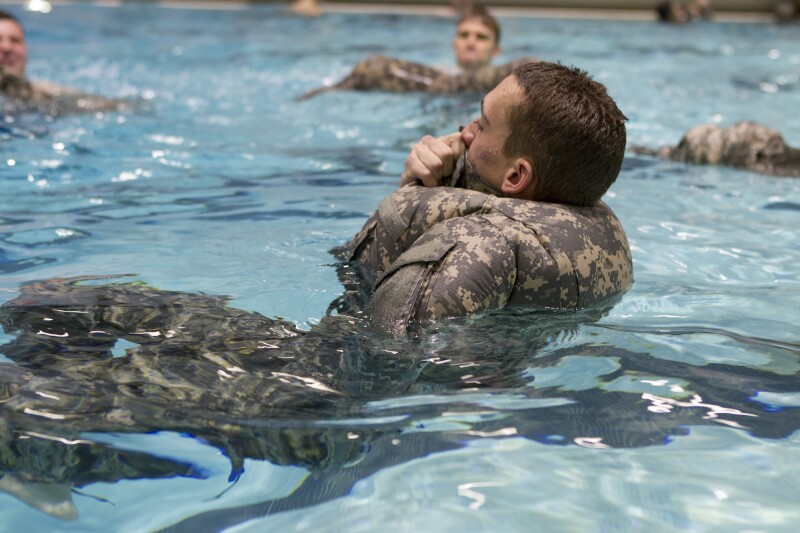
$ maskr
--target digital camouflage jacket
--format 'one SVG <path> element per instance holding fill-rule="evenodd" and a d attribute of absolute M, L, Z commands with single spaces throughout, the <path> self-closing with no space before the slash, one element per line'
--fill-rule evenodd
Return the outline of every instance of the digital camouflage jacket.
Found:
<path fill-rule="evenodd" d="M 620 294 L 629 288 L 633 282 L 631 253 L 623 228 L 611 209 L 602 202 L 590 208 L 498 197 L 473 190 L 449 187 L 405 186 L 386 197 L 361 230 L 342 250 L 344 258 L 360 264 L 374 285 L 374 293 L 367 312 L 378 325 L 397 334 L 410 322 L 462 316 L 508 306 L 525 306 L 559 309 L 579 309 L 593 306 Z"/>

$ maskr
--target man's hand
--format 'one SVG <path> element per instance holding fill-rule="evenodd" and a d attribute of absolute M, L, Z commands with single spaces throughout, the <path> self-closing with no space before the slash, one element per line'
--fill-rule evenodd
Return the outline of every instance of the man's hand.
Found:
<path fill-rule="evenodd" d="M 418 143 L 414 145 L 406 161 L 405 167 L 400 179 L 400 187 L 417 182 L 427 187 L 433 187 L 441 185 L 443 178 L 452 175 L 457 160 L 465 149 L 460 133 L 454 133 L 436 138 L 429 136 L 423 137 Z"/>

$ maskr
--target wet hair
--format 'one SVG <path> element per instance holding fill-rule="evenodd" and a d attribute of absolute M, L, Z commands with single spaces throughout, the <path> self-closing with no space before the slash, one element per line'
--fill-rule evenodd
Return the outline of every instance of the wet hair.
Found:
<path fill-rule="evenodd" d="M 477 19 L 485 26 L 492 30 L 495 36 L 495 44 L 499 46 L 501 34 L 501 30 L 498 22 L 488 11 L 485 7 L 476 5 L 465 10 L 458 21 L 457 26 L 468 20 Z"/>
<path fill-rule="evenodd" d="M 595 205 L 614 182 L 620 170 L 626 145 L 625 115 L 621 112 L 602 84 L 592 80 L 585 71 L 555 63 L 540 62 L 525 64 L 514 69 L 513 74 L 523 94 L 522 99 L 510 107 L 510 133 L 503 146 L 503 153 L 508 157 L 528 157 L 532 162 L 538 181 L 534 194 L 535 200 L 583 206 Z"/>
<path fill-rule="evenodd" d="M 10 20 L 18 24 L 20 28 L 24 31 L 24 27 L 19 19 L 10 13 L 6 11 L 2 10 L 0 10 L 0 20 Z"/>

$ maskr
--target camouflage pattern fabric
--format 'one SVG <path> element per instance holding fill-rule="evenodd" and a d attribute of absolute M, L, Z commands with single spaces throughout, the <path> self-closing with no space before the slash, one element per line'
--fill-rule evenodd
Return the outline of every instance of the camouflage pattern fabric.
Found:
<path fill-rule="evenodd" d="M 20 295 L 0 306 L 0 326 L 7 333 L 15 332 L 17 337 L 0 348 L 10 362 L 0 362 L 0 482 L 0 489 L 23 498 L 31 484 L 78 486 L 98 481 L 179 476 L 204 477 L 189 464 L 171 460 L 157 461 L 142 453 L 122 451 L 82 436 L 87 432 L 148 432 L 168 428 L 178 432 L 189 432 L 225 452 L 231 461 L 232 477 L 239 474 L 246 458 L 265 458 L 277 464 L 290 464 L 319 469 L 356 460 L 364 450 L 365 439 L 353 440 L 352 428 L 305 427 L 304 421 L 348 416 L 354 407 L 351 394 L 370 399 L 371 389 L 400 392 L 417 378 L 421 366 L 416 357 L 377 367 L 363 347 L 378 344 L 357 336 L 363 328 L 347 317 L 326 317 L 312 333 L 299 330 L 292 323 L 229 307 L 227 297 L 159 290 L 141 283 L 88 284 L 105 278 L 90 276 L 28 282 L 20 287 Z M 68 489 L 63 495 L 65 507 L 44 511 L 62 517 L 72 516 Z M 123 338 L 132 344 L 121 354 L 113 355 L 114 346 Z M 270 420 L 272 425 L 247 426 L 248 420 Z M 59 439 L 36 437 L 59 434 Z M 340 384 L 338 373 L 348 376 Z"/>
<path fill-rule="evenodd" d="M 349 76 L 333 86 L 315 89 L 304 94 L 301 98 L 305 99 L 330 90 L 386 91 L 391 92 L 423 92 L 453 94 L 463 92 L 484 93 L 490 91 L 501 81 L 512 73 L 513 69 L 520 65 L 540 61 L 536 58 L 530 57 L 523 58 L 501 65 L 484 67 L 476 70 L 453 74 L 425 65 L 383 56 L 372 56 L 357 64 Z"/>
<path fill-rule="evenodd" d="M 26 111 L 33 110 L 52 116 L 72 113 L 118 111 L 123 112 L 132 110 L 136 107 L 133 101 L 121 99 L 111 99 L 96 95 L 68 90 L 60 94 L 52 94 L 46 90 L 41 89 L 24 77 L 7 72 L 0 66 L 0 108 L 3 112 Z"/>
<path fill-rule="evenodd" d="M 288 322 L 228 307 L 226 297 L 159 290 L 139 282 L 98 284 L 99 276 L 35 281 L 20 286 L 20 295 L 0 306 L 0 327 L 16 336 L 0 349 L 12 361 L 0 362 L 0 490 L 57 518 L 74 520 L 78 513 L 72 494 L 103 500 L 91 484 L 126 479 L 209 476 L 209 470 L 181 460 L 115 447 L 117 433 L 171 432 L 192 435 L 198 441 L 217 448 L 231 461 L 231 483 L 241 474 L 248 458 L 308 468 L 313 474 L 287 496 L 230 510 L 234 515 L 245 518 L 298 509 L 350 494 L 353 484 L 379 470 L 442 451 L 463 447 L 465 443 L 508 427 L 510 416 L 517 435 L 549 445 L 568 445 L 589 433 L 611 447 L 659 446 L 672 436 L 688 434 L 691 426 L 713 426 L 734 421 L 711 419 L 706 409 L 677 408 L 670 416 L 648 412 L 640 391 L 623 392 L 604 386 L 625 376 L 664 375 L 684 383 L 681 398 L 716 398 L 730 416 L 746 416 L 746 431 L 757 438 L 785 438 L 798 430 L 798 417 L 790 410 L 754 409 L 750 390 L 794 391 L 797 376 L 715 363 L 704 366 L 665 360 L 612 345 L 585 343 L 543 350 L 557 333 L 569 333 L 601 318 L 604 309 L 597 305 L 578 312 L 535 311 L 522 307 L 505 309 L 473 319 L 420 324 L 413 334 L 399 340 L 376 333 L 350 316 L 327 317 L 305 332 Z M 613 358 L 619 365 L 583 391 L 531 386 L 531 368 L 548 369 L 572 357 Z M 710 328 L 631 328 L 604 323 L 598 327 L 649 335 L 713 334 L 758 349 L 785 351 L 788 357 L 800 354 L 797 344 L 744 336 Z M 476 388 L 486 393 L 512 394 L 515 399 L 558 401 L 533 409 L 514 409 L 497 418 L 481 416 L 487 410 Z M 429 421 L 452 413 L 454 404 L 463 413 L 476 413 L 473 421 L 460 416 L 464 429 L 438 431 Z M 177 524 L 175 530 L 224 530 L 212 512 Z M 481 194 L 467 192 L 462 203 L 442 207 L 467 210 Z M 420 402 L 383 402 L 399 396 L 420 397 Z M 413 215 L 423 217 L 434 203 L 419 204 Z M 417 195 L 447 191 L 408 187 Z M 449 399 L 442 403 L 424 399 L 428 394 Z M 129 339 L 133 346 L 117 345 L 120 339 Z"/>
<path fill-rule="evenodd" d="M 87 433 L 145 433 L 162 430 L 188 433 L 223 452 L 230 459 L 232 479 L 243 470 L 246 458 L 266 459 L 275 464 L 298 465 L 318 472 L 354 464 L 364 457 L 374 439 L 394 438 L 407 421 L 354 426 L 334 421 L 355 417 L 369 400 L 467 387 L 520 385 L 519 370 L 514 362 L 556 332 L 599 317 L 573 314 L 548 321 L 506 316 L 501 325 L 462 325 L 452 332 L 437 329 L 438 353 L 452 363 L 432 365 L 419 345 L 378 335 L 350 316 L 328 316 L 306 332 L 289 322 L 229 307 L 227 297 L 156 289 L 140 282 L 96 284 L 119 276 L 84 276 L 41 280 L 22 284 L 19 296 L 0 305 L 0 328 L 16 337 L 0 347 L 8 362 L 0 361 L 0 492 L 7 492 L 53 516 L 68 519 L 77 517 L 70 490 L 96 482 L 112 482 L 122 479 L 206 476 L 188 463 L 125 450 L 92 439 Z M 464 349 L 494 334 L 501 336 L 481 351 L 481 359 Z M 509 331 L 524 332 L 524 342 L 516 341 Z M 124 350 L 114 349 L 121 339 L 130 343 Z M 42 492 L 59 497 L 42 501 Z M 465 382 L 462 376 L 480 374 Z"/>
<path fill-rule="evenodd" d="M 742 121 L 726 128 L 711 124 L 702 124 L 688 130 L 676 147 L 664 147 L 657 151 L 634 146 L 633 151 L 647 155 L 656 155 L 663 158 L 686 163 L 722 165 L 745 169 L 762 174 L 792 177 L 800 177 L 800 150 L 788 146 L 780 133 L 762 125 L 748 121 Z"/>
<path fill-rule="evenodd" d="M 498 197 L 477 191 L 448 187 L 427 188 L 419 186 L 405 186 L 386 197 L 358 234 L 340 251 L 345 259 L 360 263 L 376 287 L 366 313 L 383 329 L 399 335 L 410 322 L 435 320 L 447 317 L 465 316 L 482 311 L 512 306 L 522 306 L 574 310 L 593 306 L 620 294 L 630 287 L 633 279 L 631 254 L 623 228 L 611 209 L 602 203 L 592 207 L 579 207 Z"/>
<path fill-rule="evenodd" d="M 33 87 L 29 81 L 23 77 L 5 71 L 3 67 L 0 67 L 0 93 L 10 98 L 14 98 L 29 99 L 33 97 L 34 93 Z"/>

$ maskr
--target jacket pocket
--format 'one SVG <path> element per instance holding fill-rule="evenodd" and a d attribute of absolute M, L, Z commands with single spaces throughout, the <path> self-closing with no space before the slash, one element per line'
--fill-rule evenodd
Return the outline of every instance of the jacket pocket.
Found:
<path fill-rule="evenodd" d="M 454 237 L 439 232 L 438 236 L 428 234 L 425 238 L 418 241 L 397 259 L 390 266 L 378 279 L 376 283 L 376 288 L 384 280 L 400 269 L 409 265 L 417 263 L 439 263 L 458 242 Z"/>

